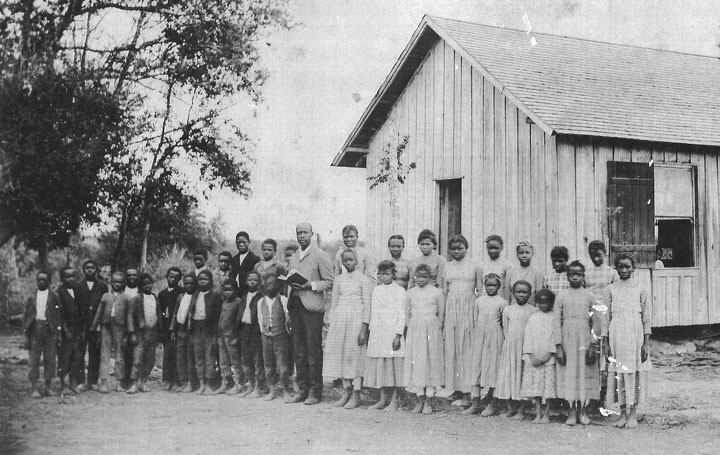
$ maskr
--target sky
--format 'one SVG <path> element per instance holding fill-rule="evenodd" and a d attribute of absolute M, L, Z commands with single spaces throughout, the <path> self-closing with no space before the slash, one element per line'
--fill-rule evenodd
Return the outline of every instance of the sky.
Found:
<path fill-rule="evenodd" d="M 263 64 L 271 73 L 264 89 L 264 101 L 256 106 L 239 106 L 236 114 L 239 125 L 256 142 L 252 167 L 251 196 L 247 199 L 224 193 L 215 193 L 205 208 L 209 215 L 221 214 L 229 237 L 239 230 L 248 230 L 253 237 L 293 238 L 296 223 L 309 220 L 323 240 L 339 240 L 342 227 L 347 224 L 358 225 L 361 241 L 366 224 L 365 191 L 367 186 L 365 169 L 333 168 L 330 164 L 407 43 L 423 16 L 427 14 L 534 32 L 545 33 L 720 57 L 720 0 L 682 2 L 674 0 L 531 0 L 416 1 L 408 0 L 295 0 L 291 6 L 291 13 L 302 26 L 269 36 L 270 46 L 263 50 Z"/>

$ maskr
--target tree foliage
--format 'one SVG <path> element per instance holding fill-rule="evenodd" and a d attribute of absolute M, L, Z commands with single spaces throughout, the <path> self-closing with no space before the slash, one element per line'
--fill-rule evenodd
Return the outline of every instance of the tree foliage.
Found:
<path fill-rule="evenodd" d="M 146 245 L 155 223 L 161 223 L 160 211 L 191 206 L 217 188 L 225 188 L 245 197 L 249 190 L 252 143 L 228 114 L 242 99 L 254 104 L 262 100 L 261 88 L 268 75 L 259 63 L 261 46 L 268 45 L 266 39 L 270 31 L 292 27 L 286 11 L 287 0 L 133 0 L 121 1 L 83 0 L 14 0 L 0 7 L 0 76 L 34 86 L 39 74 L 73 75 L 79 87 L 86 89 L 88 81 L 102 81 L 102 87 L 131 122 L 130 126 L 121 122 L 112 136 L 116 148 L 110 153 L 101 154 L 103 166 L 82 168 L 82 176 L 93 189 L 81 203 L 87 210 L 75 217 L 88 224 L 96 223 L 101 212 L 106 222 L 118 228 L 117 259 L 125 247 L 129 228 L 140 224 Z M 81 117 L 69 128 L 81 131 L 94 124 Z M 78 228 L 75 222 L 50 227 L 53 232 Z M 56 184 L 60 174 L 48 173 L 47 184 Z M 10 142 L 24 142 L 23 138 L 10 138 Z M 37 192 L 29 200 L 41 198 Z M 25 185 L 27 191 L 33 191 L 32 185 Z M 19 157 L 27 151 L 18 149 Z"/>

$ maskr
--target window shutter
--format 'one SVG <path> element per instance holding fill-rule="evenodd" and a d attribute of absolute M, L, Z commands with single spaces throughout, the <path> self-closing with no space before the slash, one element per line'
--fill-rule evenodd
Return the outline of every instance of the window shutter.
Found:
<path fill-rule="evenodd" d="M 609 221 L 610 252 L 614 255 L 621 252 L 628 252 L 633 253 L 637 260 L 636 267 L 651 268 L 655 260 L 654 206 L 654 177 L 653 168 L 646 163 L 612 162 L 607 162 L 608 168 L 607 202 Z"/>

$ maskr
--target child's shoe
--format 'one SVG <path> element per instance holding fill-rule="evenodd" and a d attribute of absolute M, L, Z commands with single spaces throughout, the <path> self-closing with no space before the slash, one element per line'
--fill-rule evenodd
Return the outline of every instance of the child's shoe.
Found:
<path fill-rule="evenodd" d="M 422 414 L 425 415 L 429 415 L 433 413 L 433 408 L 428 399 L 424 404 L 422 411 Z"/>
<path fill-rule="evenodd" d="M 460 414 L 465 415 L 473 415 L 479 413 L 481 410 L 481 401 L 479 397 L 474 397 L 472 400 L 471 404 L 467 409 L 463 410 Z"/>
<path fill-rule="evenodd" d="M 103 384 L 99 386 L 98 391 L 100 393 L 105 394 L 109 393 L 109 391 L 107 385 L 108 384 L 103 383 Z"/>
<path fill-rule="evenodd" d="M 203 395 L 207 394 L 207 389 L 206 382 L 204 381 L 200 381 L 200 388 L 194 393 L 197 395 Z"/>

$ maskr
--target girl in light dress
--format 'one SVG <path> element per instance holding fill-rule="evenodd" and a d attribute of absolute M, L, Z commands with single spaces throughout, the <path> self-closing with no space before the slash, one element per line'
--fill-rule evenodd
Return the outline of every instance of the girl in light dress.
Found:
<path fill-rule="evenodd" d="M 444 272 L 447 261 L 443 256 L 438 255 L 436 251 L 437 247 L 437 236 L 430 230 L 426 229 L 421 231 L 418 237 L 418 246 L 422 255 L 411 262 L 410 273 L 410 280 L 408 285 L 408 289 L 415 285 L 413 276 L 415 268 L 420 264 L 427 264 L 431 272 L 431 280 L 430 284 L 444 290 Z"/>
<path fill-rule="evenodd" d="M 556 349 L 553 336 L 554 326 L 554 318 L 553 309 L 555 298 L 553 292 L 548 289 L 542 289 L 536 293 L 536 307 L 539 311 L 530 316 L 526 325 L 523 346 L 523 368 L 521 392 L 522 397 L 533 399 L 536 417 L 531 423 L 538 424 L 546 424 L 550 422 L 550 404 L 548 400 L 556 398 L 556 361 L 555 357 Z"/>
<path fill-rule="evenodd" d="M 650 306 L 647 300 L 647 292 L 636 283 L 632 276 L 635 269 L 635 257 L 629 253 L 619 253 L 615 259 L 615 266 L 620 280 L 607 287 L 605 300 L 608 307 L 609 328 L 603 330 L 603 343 L 608 356 L 608 380 L 606 404 L 619 403 L 622 417 L 613 425 L 630 429 L 637 428 L 637 406 L 647 401 L 649 372 L 652 367 L 649 355 L 649 339 L 651 332 Z"/>
<path fill-rule="evenodd" d="M 370 303 L 374 282 L 357 269 L 358 262 L 354 251 L 347 249 L 340 254 L 346 271 L 334 279 L 329 317 L 330 323 L 324 351 L 323 368 L 323 376 L 332 379 L 341 378 L 344 392 L 341 398 L 335 402 L 335 406 L 350 409 L 358 407 L 360 400 L 359 394 L 362 386 L 362 379 L 366 365 L 366 348 L 362 333 L 363 321 L 369 319 Z"/>
<path fill-rule="evenodd" d="M 430 277 L 430 271 L 428 265 L 420 264 L 415 271 L 415 286 L 407 292 L 407 303 L 406 315 L 407 333 L 404 363 L 404 383 L 407 390 L 417 395 L 417 402 L 412 413 L 432 414 L 433 410 L 430 400 L 434 395 L 437 389 L 444 384 L 443 334 L 442 329 L 445 313 L 445 303 L 441 289 L 429 285 Z"/>
<path fill-rule="evenodd" d="M 600 338 L 593 336 L 593 332 L 601 333 L 600 327 L 593 326 L 593 306 L 596 298 L 590 291 L 582 287 L 585 269 L 579 261 L 574 261 L 568 266 L 567 277 L 570 287 L 557 296 L 555 306 L 554 336 L 559 364 L 557 368 L 557 397 L 566 400 L 570 407 L 566 424 L 573 426 L 579 421 L 582 425 L 588 425 L 591 421 L 584 410 L 588 400 L 600 400 L 600 372 L 598 358 L 598 342 Z"/>
<path fill-rule="evenodd" d="M 513 288 L 513 298 L 516 303 L 506 307 L 503 311 L 503 327 L 505 338 L 502 350 L 498 372 L 498 382 L 496 390 L 496 395 L 498 399 L 508 400 L 507 408 L 502 416 L 516 420 L 523 420 L 525 416 L 525 403 L 521 402 L 522 360 L 525 328 L 528 318 L 538 309 L 528 304 L 532 289 L 531 283 L 521 280 L 514 283 Z"/>
<path fill-rule="evenodd" d="M 531 262 L 535 252 L 533 245 L 528 241 L 520 241 L 516 247 L 516 252 L 519 265 L 511 268 L 507 272 L 505 284 L 506 288 L 506 295 L 512 296 L 514 284 L 521 280 L 528 282 L 532 289 L 528 304 L 534 307 L 534 293 L 543 288 L 544 280 L 544 274 L 532 267 Z M 514 303 L 511 298 L 510 303 Z"/>
<path fill-rule="evenodd" d="M 475 301 L 482 278 L 482 273 L 477 262 L 471 258 L 467 257 L 468 241 L 461 235 L 454 235 L 449 239 L 448 246 L 452 259 L 445 268 L 444 292 L 446 296 L 445 305 L 444 342 L 445 366 L 445 389 L 454 391 L 449 400 L 462 400 L 459 404 L 465 407 L 471 406 L 469 381 L 473 354 L 472 347 L 472 338 L 475 320 Z"/>
<path fill-rule="evenodd" d="M 390 260 L 395 263 L 396 269 L 396 277 L 395 282 L 405 289 L 407 289 L 410 278 L 411 267 L 410 262 L 402 258 L 402 254 L 405 246 L 405 240 L 403 236 L 398 234 L 395 234 L 390 237 L 388 241 L 388 248 L 390 255 Z"/>
<path fill-rule="evenodd" d="M 504 242 L 501 236 L 493 234 L 486 238 L 485 242 L 486 246 L 486 251 L 488 258 L 480 265 L 483 272 L 483 283 L 488 274 L 496 274 L 501 280 L 501 286 L 498 292 L 501 297 L 507 301 L 510 299 L 509 295 L 506 291 L 505 284 L 507 272 L 512 266 L 509 261 L 500 257 L 501 253 L 504 248 Z M 481 288 L 481 296 L 486 291 Z"/>
<path fill-rule="evenodd" d="M 398 388 L 404 386 L 403 380 L 404 372 L 403 360 L 404 356 L 404 346 L 403 335 L 405 328 L 406 291 L 400 286 L 394 282 L 395 265 L 392 261 L 384 260 L 378 266 L 378 276 L 379 285 L 373 290 L 369 315 L 363 320 L 363 333 L 360 341 L 367 341 L 367 364 L 364 377 L 366 387 L 380 388 L 380 400 L 370 409 L 381 409 L 385 407 L 385 411 L 397 411 L 399 407 L 397 392 Z"/>
<path fill-rule="evenodd" d="M 490 404 L 482 411 L 481 415 L 487 417 L 496 415 L 499 409 L 497 401 L 494 397 L 494 391 L 497 384 L 498 368 L 504 341 L 504 337 L 502 321 L 503 317 L 503 310 L 508 306 L 508 302 L 498 294 L 502 281 L 498 275 L 491 273 L 484 277 L 485 293 L 475 301 L 474 328 L 472 339 L 472 353 L 471 376 L 467 382 L 471 385 L 472 405 L 461 413 L 466 414 L 474 414 L 480 411 L 482 404 Z M 482 389 L 486 390 L 486 395 L 482 403 L 480 399 Z"/>

